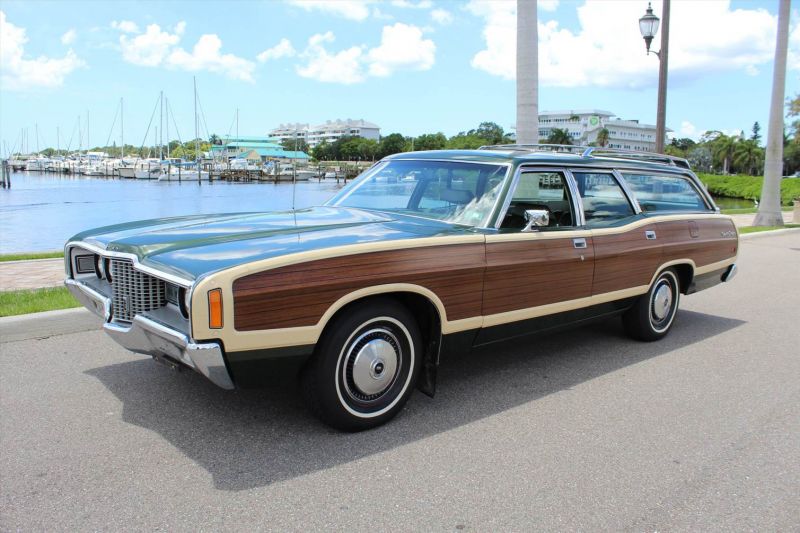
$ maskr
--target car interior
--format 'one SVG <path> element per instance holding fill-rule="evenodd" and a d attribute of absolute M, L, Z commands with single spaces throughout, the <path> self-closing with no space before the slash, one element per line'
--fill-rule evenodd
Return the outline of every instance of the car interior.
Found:
<path fill-rule="evenodd" d="M 574 220 L 569 192 L 564 176 L 560 173 L 554 172 L 525 172 L 520 175 L 519 180 L 500 227 L 501 230 L 520 231 L 526 227 L 525 211 L 530 210 L 543 210 L 548 212 L 549 218 L 549 226 L 537 228 L 542 230 L 574 227 Z"/>

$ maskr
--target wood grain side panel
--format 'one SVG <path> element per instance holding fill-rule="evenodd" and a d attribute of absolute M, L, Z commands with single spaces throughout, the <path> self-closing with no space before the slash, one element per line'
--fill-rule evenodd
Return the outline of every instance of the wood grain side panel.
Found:
<path fill-rule="evenodd" d="M 445 308 L 448 320 L 457 320 L 481 315 L 481 296 L 485 261 L 483 244 L 465 244 L 367 253 L 313 261 L 279 268 L 239 278 L 233 284 L 235 329 L 241 331 L 316 325 L 326 311 L 339 299 L 354 291 L 372 286 L 393 283 L 405 283 L 419 285 L 432 291 L 439 297 Z"/>
<path fill-rule="evenodd" d="M 592 294 L 595 295 L 649 284 L 655 271 L 663 261 L 663 255 L 661 243 L 661 236 L 657 230 L 657 224 L 642 226 L 623 233 L 608 235 L 598 235 L 594 236 L 595 250 L 595 270 Z M 649 230 L 657 231 L 657 240 L 647 240 L 644 233 Z"/>
<path fill-rule="evenodd" d="M 736 232 L 733 222 L 727 219 L 700 219 L 691 221 L 686 220 L 665 222 L 658 223 L 658 234 L 664 248 L 664 261 L 669 261 L 684 258 L 692 259 L 697 267 L 700 267 L 734 257 L 737 253 L 738 245 L 736 237 L 722 237 L 723 232 Z M 697 237 L 691 237 L 690 230 L 690 222 L 697 226 Z"/>
<path fill-rule="evenodd" d="M 509 242 L 487 243 L 486 248 L 487 269 L 484 284 L 483 315 L 489 315 L 533 307 L 586 297 L 591 294 L 592 272 L 592 239 L 588 237 L 586 250 L 575 250 L 571 239 L 528 240 Z"/>

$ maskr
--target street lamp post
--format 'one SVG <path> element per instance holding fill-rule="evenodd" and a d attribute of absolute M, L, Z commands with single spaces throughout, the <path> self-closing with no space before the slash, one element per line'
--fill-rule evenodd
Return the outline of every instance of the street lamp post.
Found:
<path fill-rule="evenodd" d="M 666 91 L 667 85 L 668 63 L 669 24 L 670 14 L 670 0 L 663 0 L 662 15 L 663 25 L 662 23 L 661 46 L 660 51 L 652 51 L 660 60 L 656 129 L 656 152 L 664 154 L 666 128 L 665 124 L 666 106 Z M 647 53 L 651 53 L 650 46 L 659 28 L 659 18 L 654 14 L 650 2 L 644 16 L 639 19 L 640 31 L 645 42 Z"/>

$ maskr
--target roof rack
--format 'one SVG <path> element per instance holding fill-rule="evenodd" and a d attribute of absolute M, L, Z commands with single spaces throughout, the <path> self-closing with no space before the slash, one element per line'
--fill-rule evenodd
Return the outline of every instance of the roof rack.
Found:
<path fill-rule="evenodd" d="M 504 144 L 480 146 L 481 150 L 507 150 L 529 152 L 552 152 L 577 154 L 583 157 L 603 157 L 665 163 L 673 166 L 690 169 L 689 163 L 686 159 L 670 155 L 639 151 L 592 146 L 565 145 L 559 144 Z"/>

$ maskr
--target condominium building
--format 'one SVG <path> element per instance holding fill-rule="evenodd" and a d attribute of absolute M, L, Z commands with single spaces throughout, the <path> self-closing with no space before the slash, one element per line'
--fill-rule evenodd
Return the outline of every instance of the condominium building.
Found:
<path fill-rule="evenodd" d="M 279 141 L 285 139 L 301 139 L 306 141 L 311 149 L 322 142 L 331 143 L 342 137 L 351 136 L 380 140 L 380 126 L 362 119 L 357 120 L 349 119 L 344 120 L 338 119 L 336 120 L 329 120 L 319 125 L 311 126 L 307 124 L 297 123 L 282 124 L 269 132 L 269 136 Z"/>
<path fill-rule="evenodd" d="M 652 125 L 639 123 L 639 120 L 625 120 L 618 118 L 611 112 L 595 109 L 582 110 L 546 111 L 539 114 L 539 130 L 540 142 L 545 142 L 555 128 L 566 130 L 571 138 L 573 143 L 577 145 L 586 145 L 596 142 L 598 135 L 603 128 L 608 129 L 608 142 L 606 146 L 610 148 L 640 151 L 655 151 L 655 141 L 656 127 Z"/>

